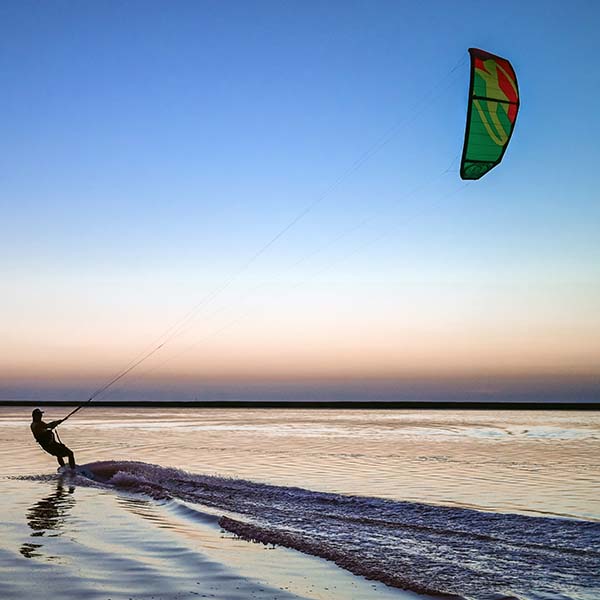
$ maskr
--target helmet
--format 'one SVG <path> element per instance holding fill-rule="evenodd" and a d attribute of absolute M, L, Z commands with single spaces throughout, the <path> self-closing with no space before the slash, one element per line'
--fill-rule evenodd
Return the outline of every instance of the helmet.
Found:
<path fill-rule="evenodd" d="M 42 415 L 44 411 L 43 411 L 38 408 L 37 408 L 32 411 L 32 417 L 34 418 L 39 415 L 40 416 Z"/>

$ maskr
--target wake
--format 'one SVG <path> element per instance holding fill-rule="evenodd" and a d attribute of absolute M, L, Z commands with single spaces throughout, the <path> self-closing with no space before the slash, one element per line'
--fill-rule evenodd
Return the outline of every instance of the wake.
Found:
<path fill-rule="evenodd" d="M 181 470 L 138 462 L 108 461 L 86 464 L 71 478 L 81 485 L 108 487 L 148 495 L 156 499 L 179 499 L 226 512 L 218 521 L 222 528 L 248 540 L 281 545 L 330 560 L 356 574 L 397 587 L 427 594 L 438 594 L 485 600 L 500 599 L 547 600 L 551 598 L 589 600 L 600 597 L 600 524 L 594 522 L 482 512 L 475 510 L 310 491 L 302 488 L 284 487 L 222 477 L 192 474 Z"/>

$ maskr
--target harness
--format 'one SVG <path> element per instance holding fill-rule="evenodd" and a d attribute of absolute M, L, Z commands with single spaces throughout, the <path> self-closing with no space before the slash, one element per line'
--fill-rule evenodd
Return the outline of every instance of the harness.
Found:
<path fill-rule="evenodd" d="M 62 444 L 57 432 L 50 429 L 46 429 L 39 437 L 34 435 L 34 438 L 39 445 L 45 450 L 51 447 L 52 444 L 57 442 Z"/>

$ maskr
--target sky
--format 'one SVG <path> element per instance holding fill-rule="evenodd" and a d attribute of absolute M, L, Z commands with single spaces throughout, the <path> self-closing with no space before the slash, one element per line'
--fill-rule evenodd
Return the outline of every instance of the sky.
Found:
<path fill-rule="evenodd" d="M 0 2 L 0 210 L 0 398 L 83 398 L 163 341 L 167 343 L 111 389 L 105 398 L 278 398 L 599 400 L 600 394 L 600 204 L 597 183 L 600 162 L 598 2 L 451 2 L 352 1 L 328 2 L 118 1 L 76 2 Z M 458 175 L 465 123 L 470 47 L 480 47 L 511 60 L 520 82 L 521 108 L 513 137 L 502 164 L 480 180 L 466 185 Z"/>

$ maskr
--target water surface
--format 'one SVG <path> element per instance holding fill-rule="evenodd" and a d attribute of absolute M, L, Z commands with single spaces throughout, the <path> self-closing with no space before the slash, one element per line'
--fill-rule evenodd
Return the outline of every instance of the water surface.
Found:
<path fill-rule="evenodd" d="M 198 596 L 221 598 L 406 599 L 450 594 L 474 600 L 593 600 L 600 597 L 600 468 L 600 413 L 554 412 L 303 410 L 243 409 L 145 409 L 89 407 L 61 426 L 62 440 L 74 449 L 79 464 L 85 463 L 94 477 L 56 477 L 54 459 L 42 452 L 29 435 L 29 409 L 0 408 L 0 483 L 5 504 L 0 521 L 0 596 L 28 599 L 32 581 L 55 591 L 67 586 L 66 598 L 180 598 Z M 65 409 L 48 408 L 48 420 L 61 417 Z"/>
<path fill-rule="evenodd" d="M 73 448 L 80 463 L 101 460 L 133 460 L 178 467 L 197 473 L 219 474 L 276 484 L 298 486 L 316 490 L 535 515 L 550 515 L 600 519 L 600 412 L 527 411 L 445 411 L 437 410 L 365 411 L 242 409 L 166 409 L 86 408 L 64 424 L 60 430 L 64 442 Z M 28 431 L 29 409 L 0 408 L 0 423 L 3 433 L 0 473 L 11 474 L 52 470 L 52 459 L 39 450 Z M 51 419 L 61 417 L 68 409 L 50 408 L 46 416 Z"/>

